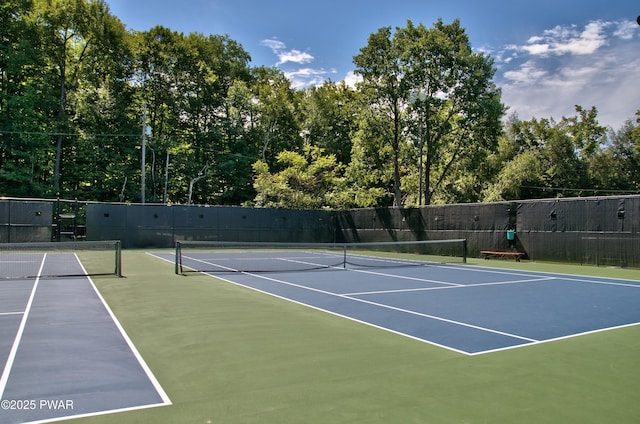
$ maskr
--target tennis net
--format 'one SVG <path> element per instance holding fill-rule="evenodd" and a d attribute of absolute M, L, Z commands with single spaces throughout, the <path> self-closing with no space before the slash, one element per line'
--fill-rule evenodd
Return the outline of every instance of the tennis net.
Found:
<path fill-rule="evenodd" d="M 419 266 L 448 263 L 466 263 L 466 239 L 461 239 L 445 240 L 414 241 L 402 242 L 328 243 L 269 243 L 247 242 L 191 241 L 177 241 L 175 249 L 175 274 L 184 274 L 190 272 L 225 273 L 230 272 L 276 272 L 299 271 L 329 268 L 373 268 Z"/>
<path fill-rule="evenodd" d="M 0 243 L 0 279 L 20 279 L 25 278 L 111 275 L 122 276 L 121 241 L 78 241 L 76 242 L 49 242 L 27 243 Z"/>

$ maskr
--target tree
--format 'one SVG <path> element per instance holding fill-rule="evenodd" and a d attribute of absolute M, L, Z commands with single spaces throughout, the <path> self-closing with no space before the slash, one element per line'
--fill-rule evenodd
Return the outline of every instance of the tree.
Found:
<path fill-rule="evenodd" d="M 613 192 L 617 190 L 624 192 L 640 192 L 640 109 L 636 114 L 636 121 L 628 120 L 619 131 L 610 130 L 607 145 L 597 151 L 594 158 L 590 162 L 590 174 L 596 188 Z"/>
<path fill-rule="evenodd" d="M 539 198 L 553 196 L 590 194 L 598 190 L 598 170 L 602 165 L 602 148 L 606 144 L 605 129 L 597 123 L 597 111 L 594 107 L 588 111 L 576 105 L 576 116 L 563 118 L 559 123 L 551 119 L 538 119 L 534 118 L 529 121 L 521 121 L 515 116 L 510 117 L 506 126 L 505 137 L 501 138 L 498 151 L 488 162 L 496 171 L 496 176 L 483 193 L 486 201 L 507 200 L 522 198 Z"/>
<path fill-rule="evenodd" d="M 151 201 L 238 204 L 308 207 L 395 206 L 618 192 L 640 191 L 640 121 L 629 121 L 619 131 L 607 130 L 597 122 L 597 110 L 576 106 L 576 115 L 556 121 L 542 117 L 523 122 L 513 115 L 503 127 L 499 121 L 505 109 L 492 79 L 495 71 L 490 57 L 472 51 L 467 34 L 457 20 L 445 25 L 440 19 L 431 29 L 408 21 L 405 27 L 379 29 L 353 59 L 363 81 L 354 88 L 329 81 L 320 86 L 295 91 L 283 72 L 275 68 L 249 68 L 250 56 L 239 44 L 225 35 L 182 34 L 160 26 L 144 32 L 127 32 L 123 24 L 111 14 L 104 0 L 5 0 L 0 9 L 0 193 L 15 196 L 63 196 L 99 200 L 135 200 L 139 198 L 141 114 L 147 108 L 146 198 Z"/>
<path fill-rule="evenodd" d="M 68 104 L 69 96 L 81 87 L 82 76 L 95 83 L 92 78 L 101 79 L 110 74 L 108 68 L 111 64 L 108 52 L 122 52 L 121 45 L 124 28 L 120 22 L 109 13 L 109 8 L 103 0 L 36 0 L 32 19 L 38 22 L 42 41 L 42 52 L 48 63 L 45 73 L 51 76 L 56 85 L 57 96 L 55 157 L 53 175 L 53 191 L 59 193 L 61 186 L 61 175 L 63 156 L 63 143 L 66 134 L 70 134 L 75 131 L 68 120 L 73 108 Z"/>
<path fill-rule="evenodd" d="M 298 103 L 298 97 L 282 72 L 274 68 L 259 67 L 253 70 L 255 97 L 256 129 L 262 140 L 261 160 L 268 164 L 272 163 L 279 152 L 285 150 L 296 151 L 302 147 L 302 138 L 296 116 L 296 107 Z"/>
<path fill-rule="evenodd" d="M 92 53 L 86 56 L 77 77 L 77 86 L 67 96 L 69 126 L 75 136 L 68 140 L 69 144 L 64 150 L 63 162 L 65 174 L 61 191 L 77 197 L 110 201 L 130 199 L 134 188 L 130 176 L 135 174 L 139 168 L 137 158 L 137 150 L 140 144 L 140 130 L 138 110 L 135 100 L 135 88 L 131 83 L 133 72 L 133 53 L 132 38 L 119 20 L 107 14 L 101 17 L 99 26 L 94 29 L 93 36 L 100 40 L 93 43 Z M 109 11 L 98 7 L 95 12 L 99 15 Z"/>
<path fill-rule="evenodd" d="M 211 176 L 201 198 L 209 203 L 224 204 L 240 204 L 253 198 L 255 194 L 252 185 L 251 165 L 257 157 L 257 144 L 251 131 L 238 130 L 244 127 L 242 123 L 242 113 L 236 114 L 239 110 L 235 106 L 247 105 L 251 93 L 244 89 L 252 82 L 248 64 L 250 56 L 238 43 L 225 36 L 210 36 L 201 39 L 199 53 L 202 63 L 207 63 L 208 79 L 216 83 L 209 85 L 212 90 L 209 97 L 214 108 L 205 109 L 202 113 L 217 117 L 218 136 L 209 148 L 213 152 L 209 161 L 212 165 L 210 170 Z"/>
<path fill-rule="evenodd" d="M 168 183 L 172 187 L 167 194 L 176 201 L 187 200 L 187 191 L 191 179 L 199 174 L 203 166 L 207 166 L 208 174 L 193 189 L 193 201 L 197 203 L 217 203 L 240 202 L 251 198 L 253 193 L 246 193 L 247 186 L 251 187 L 250 174 L 250 164 L 258 157 L 254 155 L 250 162 L 244 160 L 238 171 L 245 170 L 245 181 L 237 182 L 232 174 L 235 170 L 236 148 L 240 148 L 242 156 L 246 153 L 234 131 L 239 128 L 231 123 L 233 107 L 228 102 L 229 91 L 237 81 L 249 82 L 250 78 L 248 66 L 249 56 L 237 43 L 226 36 L 206 36 L 199 34 L 184 35 L 158 25 L 149 31 L 138 35 L 137 60 L 140 85 L 140 110 L 145 103 L 149 112 L 151 163 L 151 198 L 159 200 L 163 184 L 168 184 L 159 176 L 168 174 L 167 164 L 170 160 L 172 173 Z"/>
<path fill-rule="evenodd" d="M 237 205 L 252 201 L 256 194 L 254 187 L 253 164 L 260 156 L 262 149 L 262 142 L 257 130 L 255 98 L 247 81 L 235 80 L 229 89 L 225 101 L 227 113 L 224 122 L 224 132 L 226 144 L 225 150 L 218 153 L 216 157 L 214 173 L 216 179 L 219 183 L 218 192 L 218 199 L 221 204 Z"/>
<path fill-rule="evenodd" d="M 306 145 L 301 152 L 283 151 L 278 154 L 277 161 L 280 171 L 273 173 L 269 172 L 269 167 L 264 161 L 257 161 L 254 165 L 254 170 L 256 174 L 255 185 L 257 193 L 255 200 L 256 206 L 265 207 L 278 207 L 304 209 L 335 208 L 342 208 L 346 206 L 345 186 L 341 167 L 334 155 L 325 155 L 321 148 Z"/>
<path fill-rule="evenodd" d="M 405 28 L 397 28 L 393 37 L 389 27 L 381 29 L 369 38 L 369 43 L 354 60 L 358 67 L 355 71 L 364 77 L 361 87 L 369 97 L 372 107 L 380 111 L 381 116 L 389 120 L 389 140 L 393 153 L 393 189 L 396 206 L 403 205 L 402 178 L 402 150 L 411 155 L 405 163 L 414 163 L 422 175 L 425 204 L 429 204 L 437 193 L 441 192 L 445 183 L 455 172 L 462 173 L 480 169 L 486 155 L 494 150 L 501 130 L 500 120 L 504 111 L 499 91 L 491 81 L 495 72 L 492 60 L 487 56 L 473 52 L 467 35 L 457 20 L 447 26 L 440 19 L 431 30 L 421 24 L 416 26 L 409 20 Z M 406 135 L 419 140 L 417 149 L 404 149 Z M 462 161 L 465 165 L 464 169 L 458 166 Z"/>
<path fill-rule="evenodd" d="M 358 111 L 355 99 L 357 93 L 343 82 L 339 83 L 327 82 L 322 85 L 304 90 L 300 104 L 301 126 L 306 142 L 322 148 L 328 153 L 335 155 L 338 162 L 346 165 L 351 161 L 352 134 L 356 129 L 356 115 Z"/>
<path fill-rule="evenodd" d="M 385 121 L 389 122 L 387 142 L 390 144 L 392 153 L 393 181 L 392 191 L 394 198 L 395 205 L 399 207 L 403 205 L 401 186 L 400 157 L 402 100 L 407 95 L 403 91 L 402 80 L 403 76 L 398 47 L 392 39 L 392 32 L 390 27 L 383 27 L 369 37 L 367 46 L 363 47 L 358 55 L 353 58 L 357 67 L 355 72 L 362 76 L 363 80 L 358 87 L 370 102 L 371 108 L 379 111 L 378 116 Z"/>
<path fill-rule="evenodd" d="M 33 8 L 32 2 L 27 0 L 12 0 L 5 3 L 0 8 L 0 190 L 4 195 L 23 196 L 41 196 L 50 192 L 51 176 L 48 133 L 52 130 L 51 121 L 51 113 L 55 105 L 55 99 L 50 98 L 50 86 L 47 76 L 43 75 L 44 59 L 41 49 L 37 23 L 29 18 Z"/>
<path fill-rule="evenodd" d="M 189 98 L 188 89 L 189 75 L 181 75 L 180 68 L 185 65 L 181 60 L 189 60 L 182 34 L 161 26 L 157 26 L 147 31 L 135 34 L 135 81 L 138 98 L 136 103 L 139 121 L 145 110 L 148 132 L 147 143 L 150 156 L 149 161 L 145 156 L 145 175 L 150 174 L 150 184 L 145 187 L 145 197 L 153 201 L 159 201 L 164 190 L 160 183 L 166 171 L 167 158 L 171 161 L 173 168 L 174 177 L 179 181 L 182 188 L 180 195 L 185 202 L 187 198 L 187 185 L 190 179 L 190 174 L 195 174 L 204 165 L 201 158 L 195 159 L 191 154 L 195 136 L 201 132 L 196 129 L 195 134 L 188 132 L 181 120 L 181 114 Z M 172 190 L 168 194 L 169 198 L 176 199 L 177 193 Z"/>
<path fill-rule="evenodd" d="M 357 122 L 358 128 L 352 135 L 351 161 L 347 167 L 345 174 L 348 182 L 349 191 L 352 195 L 354 204 L 360 207 L 387 206 L 394 204 L 394 152 L 392 146 L 388 141 L 392 136 L 393 127 L 389 121 L 382 116 L 383 112 L 375 108 L 368 108 L 361 113 Z"/>

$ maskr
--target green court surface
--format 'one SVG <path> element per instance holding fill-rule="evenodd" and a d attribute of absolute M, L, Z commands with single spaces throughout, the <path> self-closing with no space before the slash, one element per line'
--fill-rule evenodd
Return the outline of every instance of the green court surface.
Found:
<path fill-rule="evenodd" d="M 181 276 L 174 274 L 173 266 L 141 251 L 123 251 L 123 272 L 126 278 L 94 277 L 95 283 L 172 401 L 171 406 L 71 420 L 75 423 L 191 423 L 198 424 L 307 423 L 447 423 L 640 423 L 640 325 L 476 356 L 464 355 L 247 289 L 204 275 Z M 503 261 L 470 260 L 472 264 L 565 273 L 581 273 L 640 280 L 640 271 Z"/>

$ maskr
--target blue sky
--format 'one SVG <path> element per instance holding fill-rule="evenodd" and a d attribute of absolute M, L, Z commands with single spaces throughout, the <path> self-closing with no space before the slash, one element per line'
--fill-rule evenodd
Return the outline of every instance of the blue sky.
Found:
<path fill-rule="evenodd" d="M 574 116 L 574 105 L 598 108 L 600 122 L 617 130 L 640 109 L 640 27 L 635 21 L 640 12 L 638 0 L 539 0 L 532 2 L 513 0 L 350 0 L 314 2 L 285 0 L 106 0 L 114 14 L 130 29 L 144 31 L 158 24 L 182 33 L 225 34 L 241 44 L 252 57 L 252 66 L 276 66 L 287 75 L 295 87 L 305 87 L 328 79 L 353 81 L 353 58 L 366 44 L 370 34 L 385 26 L 404 27 L 408 19 L 430 27 L 440 17 L 446 24 L 457 18 L 468 33 L 473 49 L 492 55 L 497 71 L 494 80 L 502 90 L 504 103 L 522 119 Z"/>

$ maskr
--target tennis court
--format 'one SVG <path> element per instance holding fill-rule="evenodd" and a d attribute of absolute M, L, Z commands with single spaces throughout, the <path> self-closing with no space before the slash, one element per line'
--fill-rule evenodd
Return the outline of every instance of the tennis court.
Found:
<path fill-rule="evenodd" d="M 4 252 L 0 257 L 4 279 L 0 277 L 0 334 L 1 400 L 11 402 L 0 413 L 1 423 L 50 422 L 74 418 L 74 422 L 126 423 L 131 422 L 223 422 L 227 423 L 296 422 L 598 422 L 606 416 L 617 422 L 634 422 L 638 375 L 636 360 L 640 281 L 528 271 L 519 264 L 503 262 L 506 268 L 491 268 L 467 264 L 459 247 L 429 246 L 428 252 L 417 253 L 412 245 L 400 245 L 402 252 L 362 245 L 354 249 L 284 246 L 252 248 L 230 245 L 221 250 L 187 243 L 180 251 L 126 251 L 126 278 L 117 278 L 119 258 L 112 250 L 91 252 L 39 251 Z M 112 312 L 112 308 L 144 355 L 144 361 Z M 171 402 L 145 362 L 149 363 L 171 397 Z M 592 337 L 573 337 L 590 332 Z"/>
<path fill-rule="evenodd" d="M 79 246 L 63 244 L 52 246 L 48 244 L 11 245 L 5 247 L 0 255 L 0 379 L 0 423 L 37 422 L 84 416 L 89 416 L 171 404 L 166 395 L 94 285 L 90 274 L 119 274 L 119 258 L 111 247 L 86 244 L 85 247 L 102 247 L 86 255 L 89 272 L 74 251 Z"/>
<path fill-rule="evenodd" d="M 468 355 L 475 355 L 541 343 L 640 323 L 640 282 L 605 278 L 581 277 L 546 273 L 504 270 L 438 262 L 430 256 L 426 261 L 416 254 L 381 255 L 379 251 L 416 246 L 412 243 L 382 243 L 383 249 L 371 249 L 372 244 L 356 245 L 354 253 L 334 249 L 325 249 L 317 245 L 252 245 L 223 244 L 207 249 L 202 243 L 187 244 L 176 252 L 175 259 L 170 254 L 157 254 L 161 259 L 176 260 L 176 272 L 196 271 L 204 272 L 233 283 L 343 317 Z"/>

